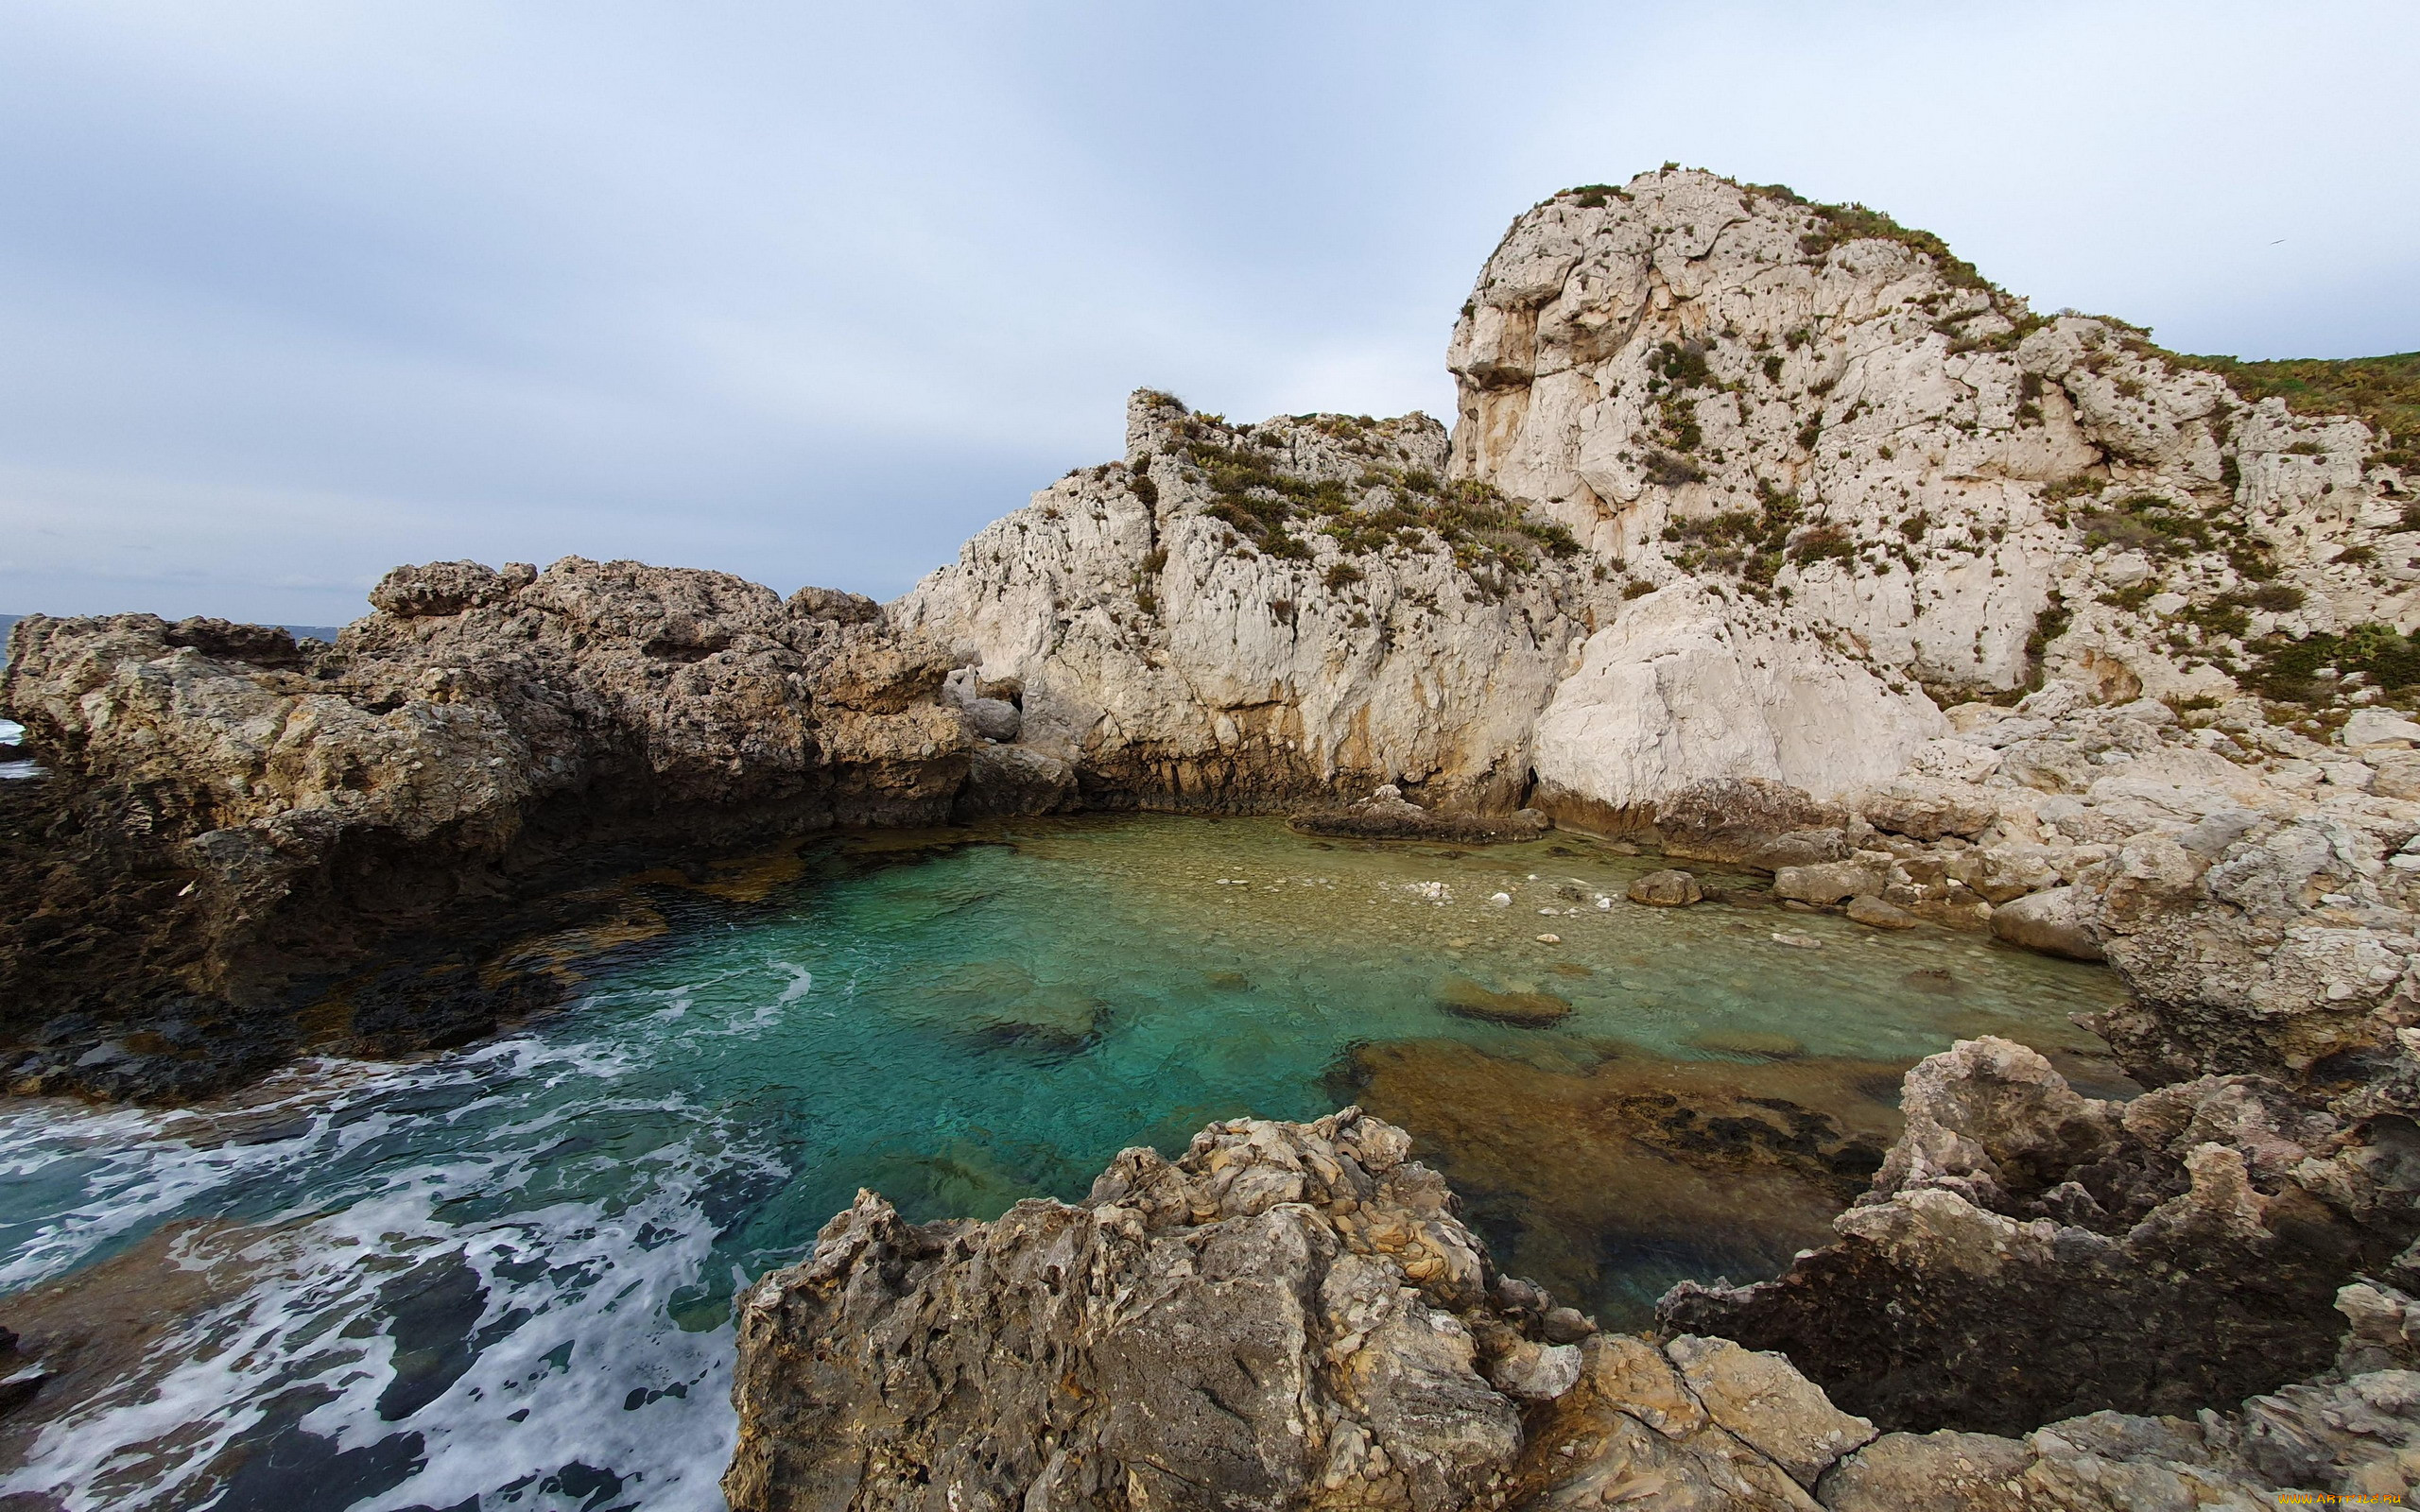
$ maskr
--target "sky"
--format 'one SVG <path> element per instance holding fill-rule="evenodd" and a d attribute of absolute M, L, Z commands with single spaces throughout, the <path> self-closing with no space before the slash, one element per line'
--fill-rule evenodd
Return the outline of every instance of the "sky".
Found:
<path fill-rule="evenodd" d="M 1061 472 L 1119 455 L 1125 393 L 1149 385 L 1237 418 L 1309 410 L 1454 413 L 1443 355 L 1455 311 L 1509 220 L 1555 190 L 1678 163 L 1878 208 L 1931 232 L 2034 306 L 2120 314 L 2178 349 L 2254 357 L 2350 355 L 2420 349 L 2420 135 L 2409 117 L 2420 7 L 2399 4 L 1835 4 L 1020 3 L 815 6 L 717 0 L 0 1 L 0 611 L 198 613 L 323 626 L 364 612 L 363 592 L 395 562 L 628 558 L 893 596 Z"/>

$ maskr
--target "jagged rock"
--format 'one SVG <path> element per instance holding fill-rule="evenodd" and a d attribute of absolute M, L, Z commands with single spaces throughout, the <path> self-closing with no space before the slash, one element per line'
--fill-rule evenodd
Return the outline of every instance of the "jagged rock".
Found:
<path fill-rule="evenodd" d="M 1972 840 L 1998 818 L 1998 808 L 1981 792 L 1967 783 L 1939 780 L 1922 781 L 1911 779 L 1891 783 L 1858 798 L 1855 807 L 1876 829 L 1927 842 L 1949 834 Z"/>
<path fill-rule="evenodd" d="M 2334 1304 L 2350 1325 L 2337 1356 L 2337 1369 L 2351 1377 L 2377 1370 L 2408 1370 L 2420 1364 L 2420 1310 L 2410 1297 L 2391 1286 L 2364 1280 L 2341 1288 Z M 2398 1270 L 2407 1268 L 2399 1260 Z"/>
<path fill-rule="evenodd" d="M 2004 902 L 1994 909 L 1990 921 L 1994 934 L 2009 942 L 2046 954 L 2082 961 L 2104 960 L 2103 950 L 2085 919 L 2081 895 L 2073 887 L 2056 887 Z"/>
<path fill-rule="evenodd" d="M 961 706 L 976 732 L 985 739 L 996 742 L 1010 742 L 1017 739 L 1022 726 L 1022 716 L 1017 708 L 1005 700 L 977 697 L 966 701 Z"/>
<path fill-rule="evenodd" d="M 1892 1428 L 2022 1432 L 2047 1419 L 2100 1409 L 2177 1414 L 2237 1400 L 2322 1369 L 2334 1348 L 2336 1294 L 2348 1268 L 2386 1264 L 2420 1225 L 2420 1184 L 2403 1164 L 2420 1150 L 2408 1121 L 2349 1125 L 2300 1106 L 2283 1087 L 2256 1077 L 2207 1077 L 2157 1090 L 2123 1106 L 2078 1096 L 2035 1052 L 1988 1038 L 1928 1058 L 1909 1074 L 1902 1100 L 1908 1125 L 1867 1195 L 1835 1223 L 1840 1241 L 1804 1257 L 1780 1280 L 1737 1290 L 1683 1283 L 1660 1306 L 1665 1326 L 1783 1351 L 1844 1407 Z"/>
<path fill-rule="evenodd" d="M 808 1263 L 767 1276 L 739 1303 L 739 1442 L 723 1487 L 736 1512 L 952 1505 L 1304 1505 L 1323 1493 L 1374 1507 L 1496 1505 L 1523 1442 L 1518 1409 L 1481 1372 L 1533 1342 L 1494 1301 L 1483 1247 L 1455 1218 L 1443 1181 L 1408 1158 L 1402 1132 L 1350 1110 L 1304 1125 L 1241 1121 L 1211 1126 L 1173 1163 L 1144 1148 L 1122 1153 L 1080 1207 L 1028 1199 L 991 1225 L 959 1220 L 912 1228 L 871 1193 L 825 1228 Z"/>
<path fill-rule="evenodd" d="M 1818 1476 L 1841 1456 L 1876 1436 L 1873 1423 L 1840 1411 L 1781 1355 L 1749 1351 L 1727 1340 L 1684 1336 L 1667 1347 L 1685 1383 L 1716 1423 L 1789 1471 L 1801 1485 L 1812 1487 Z"/>
<path fill-rule="evenodd" d="M 826 1226 L 809 1261 L 767 1276 L 739 1297 L 738 1442 L 723 1486 L 735 1512 L 945 1506 L 1363 1507 L 1425 1512 L 1599 1503 L 1811 1510 L 1806 1486 L 1873 1435 L 1784 1362 L 1717 1340 L 1589 1334 L 1560 1344 L 1539 1336 L 1548 1298 L 1530 1283 L 1496 1277 L 1440 1177 L 1409 1160 L 1409 1136 L 1350 1108 L 1305 1125 L 1241 1120 L 1211 1125 L 1173 1163 L 1144 1148 L 1121 1153 L 1080 1206 L 1028 1199 L 996 1221 L 908 1225 L 872 1193 Z"/>
<path fill-rule="evenodd" d="M 843 625 L 872 624 L 882 618 L 881 605 L 871 598 L 861 594 L 810 585 L 797 590 L 786 603 L 786 612 L 794 617 L 824 620 Z"/>
<path fill-rule="evenodd" d="M 1773 870 L 1783 867 L 1813 865 L 1844 859 L 1852 850 L 1843 827 L 1850 817 L 1842 808 L 1817 800 L 1803 790 L 1761 778 L 1704 779 L 1670 795 L 1656 808 L 1655 826 L 1667 856 Z"/>
<path fill-rule="evenodd" d="M 1630 901 L 1650 906 L 1668 907 L 1691 905 L 1702 901 L 1703 893 L 1695 876 L 1684 870 L 1666 868 L 1643 874 L 1631 884 L 1626 894 Z"/>
<path fill-rule="evenodd" d="M 1489 844 L 1534 839 L 1553 826 L 1545 814 L 1526 807 L 1506 815 L 1439 813 L 1407 801 L 1392 783 L 1379 788 L 1370 799 L 1338 809 L 1311 810 L 1288 816 L 1289 828 L 1305 834 L 1360 838 L 1419 839 L 1459 844 Z"/>
<path fill-rule="evenodd" d="M 1535 545 L 1521 551 L 1527 565 L 1465 564 L 1433 530 L 1381 531 L 1390 546 L 1350 548 L 1308 521 L 1268 537 L 1218 490 L 1217 477 L 1255 473 L 1341 500 L 1436 502 L 1447 454 L 1443 427 L 1421 415 L 1366 425 L 1348 416 L 1305 416 L 1238 427 L 1189 413 L 1165 396 L 1142 391 L 1130 403 L 1128 454 L 1120 462 L 1075 472 L 986 530 L 896 606 L 897 623 L 942 642 L 986 683 L 1014 679 L 1022 687 L 1024 741 L 1077 765 L 1101 800 L 1212 811 L 1311 808 L 1401 779 L 1437 811 L 1499 816 L 1516 808 L 1529 781 L 1530 733 L 1580 627 L 1565 571 Z"/>
<path fill-rule="evenodd" d="M 458 562 L 396 569 L 372 593 L 381 610 L 347 628 L 334 647 L 302 648 L 281 630 L 134 615 L 21 621 L 0 695 L 60 779 L 28 801 L 54 803 L 40 858 L 1 867 L 0 983 L 1 1014 L 50 1016 L 65 1002 L 123 1019 L 168 990 L 216 1005 L 187 1013 L 229 1065 L 257 1067 L 275 1048 L 287 984 L 464 910 L 490 920 L 520 875 L 605 843 L 654 845 L 674 851 L 775 838 L 836 823 L 934 822 L 945 816 L 969 767 L 970 735 L 937 696 L 947 664 L 937 649 L 893 637 L 884 626 L 792 614 L 769 591 L 725 575 L 571 559 L 544 571 Z M 368 1002 L 355 1004 L 360 1048 L 455 1042 L 519 1005 L 514 989 L 431 981 L 386 1028 Z M 114 1063 L 77 1073 L 97 1091 L 130 1074 Z"/>

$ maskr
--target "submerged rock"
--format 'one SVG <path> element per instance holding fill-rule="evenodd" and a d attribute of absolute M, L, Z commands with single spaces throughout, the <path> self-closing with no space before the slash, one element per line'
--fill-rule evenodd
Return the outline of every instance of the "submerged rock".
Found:
<path fill-rule="evenodd" d="M 1437 990 L 1436 1001 L 1441 1009 L 1458 1016 L 1525 1027 L 1547 1025 L 1567 1017 L 1573 1010 L 1571 1003 L 1558 995 L 1533 990 L 1497 991 L 1465 976 L 1452 975 L 1445 978 Z M 1550 936 L 1539 936 L 1540 940 L 1550 940 Z"/>
<path fill-rule="evenodd" d="M 1860 895 L 1851 900 L 1845 911 L 1851 920 L 1870 927 L 1890 930 L 1903 930 L 1915 928 L 1919 921 L 1915 916 L 1901 908 L 1872 895 Z"/>

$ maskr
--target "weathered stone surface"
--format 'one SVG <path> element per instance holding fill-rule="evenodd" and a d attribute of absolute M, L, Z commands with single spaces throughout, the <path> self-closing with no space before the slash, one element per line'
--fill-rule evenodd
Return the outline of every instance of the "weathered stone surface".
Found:
<path fill-rule="evenodd" d="M 1694 874 L 1683 870 L 1668 868 L 1643 874 L 1630 885 L 1626 895 L 1633 902 L 1660 907 L 1684 906 L 1699 902 L 1704 895 Z"/>
<path fill-rule="evenodd" d="M 1861 895 L 1851 900 L 1845 911 L 1848 918 L 1854 921 L 1874 928 L 1891 930 L 1903 930 L 1915 928 L 1919 921 L 1916 916 L 1883 900 L 1870 895 Z"/>
<path fill-rule="evenodd" d="M 2382 710 L 2364 709 L 2352 713 L 2338 735 L 2344 747 L 2352 748 L 2384 745 L 2407 747 L 2420 746 L 2420 724 Z"/>
<path fill-rule="evenodd" d="M 2104 959 L 2103 951 L 2084 919 L 2082 897 L 2071 887 L 2057 887 L 2006 902 L 1994 909 L 1991 918 L 1991 928 L 1998 937 L 2029 949 L 2075 960 L 2095 961 Z"/>
<path fill-rule="evenodd" d="M 1573 1010 L 1569 1001 L 1554 994 L 1532 990 L 1497 991 L 1461 975 L 1448 976 L 1441 985 L 1435 997 L 1439 1006 L 1455 1015 L 1520 1026 L 1536 1026 L 1551 1023 L 1568 1016 Z"/>
<path fill-rule="evenodd" d="M 1685 1336 L 1674 1340 L 1667 1349 L 1686 1385 L 1716 1423 L 1786 1469 L 1807 1487 L 1839 1458 L 1876 1436 L 1873 1423 L 1837 1410 L 1822 1392 L 1779 1355 L 1749 1351 L 1727 1340 Z"/>
<path fill-rule="evenodd" d="M 1858 896 L 1872 896 L 1881 893 L 1890 882 L 1887 868 L 1876 862 L 1857 860 L 1779 868 L 1774 874 L 1773 890 L 1778 897 L 1827 907 Z"/>
<path fill-rule="evenodd" d="M 1844 1406 L 1891 1428 L 2024 1431 L 2047 1419 L 2100 1409 L 2179 1414 L 2237 1400 L 2324 1368 L 2334 1350 L 2336 1293 L 2348 1270 L 2394 1263 L 2419 1224 L 2420 1186 L 2404 1163 L 2420 1149 L 2406 1120 L 2350 1124 L 2302 1106 L 2281 1086 L 2254 1077 L 2208 1077 L 2160 1089 L 2121 1106 L 2078 1096 L 2037 1054 L 2001 1040 L 1964 1041 L 1910 1072 L 1902 1101 L 1908 1124 L 1867 1195 L 1836 1222 L 1840 1241 L 1801 1260 L 1784 1279 L 1738 1290 L 1682 1284 L 1662 1304 L 1667 1326 L 1784 1351 Z"/>
<path fill-rule="evenodd" d="M 280 1029 L 259 1027 L 296 980 L 466 910 L 488 919 L 530 871 L 607 843 L 683 850 L 736 845 L 840 823 L 933 822 L 945 816 L 969 770 L 971 735 L 938 696 L 946 664 L 937 650 L 895 637 L 879 622 L 791 611 L 769 591 L 729 576 L 569 558 L 539 572 L 458 562 L 396 569 L 372 593 L 381 610 L 347 628 L 335 646 L 300 647 L 282 630 L 139 615 L 21 621 L 0 694 L 56 775 L 45 784 L 10 784 L 9 853 L 0 867 L 0 1032 L 78 1008 L 98 1026 L 128 1015 L 195 1029 L 199 1051 L 160 1062 L 203 1077 L 275 1057 Z M 359 1023 L 356 1048 L 402 1048 L 465 1038 L 517 1004 L 510 989 L 439 985 L 382 1026 Z M 112 1066 L 81 1066 L 91 1043 L 70 1040 L 44 1074 L 98 1090 L 146 1088 Z M 993 805 L 1037 803 L 1071 784 L 1029 773 L 989 784 Z"/>
<path fill-rule="evenodd" d="M 739 1298 L 738 1444 L 723 1487 L 735 1512 L 908 1507 L 1405 1508 L 1405 1512 L 1602 1503 L 1812 1510 L 1806 1486 L 1873 1434 L 1782 1361 L 1716 1340 L 1594 1335 L 1557 1345 L 1542 1336 L 1549 1300 L 1530 1283 L 1496 1277 L 1440 1177 L 1408 1159 L 1409 1136 L 1353 1108 L 1304 1125 L 1242 1120 L 1212 1125 L 1173 1163 L 1146 1149 L 1123 1152 L 1079 1207 L 1029 1199 L 996 1221 L 908 1225 L 871 1193 L 826 1227 L 810 1260 L 767 1277 Z"/>
<path fill-rule="evenodd" d="M 1407 1159 L 1407 1137 L 1351 1110 L 1304 1126 L 1246 1121 L 1212 1126 L 1173 1164 L 1146 1149 L 1121 1154 L 1081 1207 L 1029 1199 L 996 1222 L 908 1226 L 871 1193 L 825 1228 L 810 1262 L 765 1278 L 740 1302 L 739 1443 L 724 1488 L 737 1512 L 942 1505 L 1303 1506 L 1323 1493 L 1365 1505 L 1436 1508 L 1496 1504 L 1523 1440 L 1518 1409 L 1481 1372 L 1529 1346 L 1525 1318 L 1495 1306 L 1484 1250 L 1454 1217 L 1443 1180 Z"/>
<path fill-rule="evenodd" d="M 1486 844 L 1534 839 L 1553 826 L 1545 814 L 1526 807 L 1507 815 L 1443 812 L 1423 808 L 1405 799 L 1399 789 L 1389 783 L 1367 799 L 1340 808 L 1305 811 L 1289 816 L 1288 823 L 1297 833 L 1357 838 L 1426 840 L 1459 844 Z"/>

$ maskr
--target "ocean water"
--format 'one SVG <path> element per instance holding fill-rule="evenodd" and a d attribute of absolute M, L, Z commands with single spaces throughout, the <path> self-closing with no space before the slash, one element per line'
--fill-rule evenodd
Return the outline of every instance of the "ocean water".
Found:
<path fill-rule="evenodd" d="M 1270 821 L 1132 817 L 1025 821 L 983 833 L 875 835 L 828 843 L 705 875 L 632 878 L 612 926 L 531 944 L 578 983 L 573 1006 L 463 1052 L 402 1064 L 319 1061 L 294 1068 L 236 1100 L 176 1113 L 0 1102 L 0 1320 L 30 1338 L 77 1337 L 34 1411 L 0 1420 L 0 1506 L 127 1508 L 720 1508 L 716 1482 L 735 1432 L 729 1402 L 731 1297 L 763 1270 L 798 1260 L 861 1185 L 881 1191 L 911 1217 L 992 1216 L 1024 1196 L 1077 1197 L 1117 1149 L 1141 1143 L 1174 1153 L 1202 1123 L 1247 1114 L 1306 1119 L 1355 1098 L 1410 1127 L 1467 1195 L 1505 1266 L 1614 1321 L 1630 1321 L 1680 1275 L 1771 1275 L 1820 1229 L 1848 1187 L 1701 1137 L 1733 1125 L 1742 1106 L 1835 1143 L 1888 1142 L 1897 1072 L 1956 1037 L 2005 1033 L 2049 1051 L 2089 1091 L 2124 1086 L 2070 1016 L 2123 996 L 2110 974 L 1936 929 L 1888 935 L 1767 908 L 1644 909 L 1620 900 L 1638 872 L 1658 865 L 1575 839 L 1466 851 L 1307 840 Z M 1495 1002 L 1568 1005 L 1544 1026 L 1516 1026 L 1451 1010 Z M 1691 1123 L 1685 1109 L 1711 1099 L 1730 1123 Z"/>

